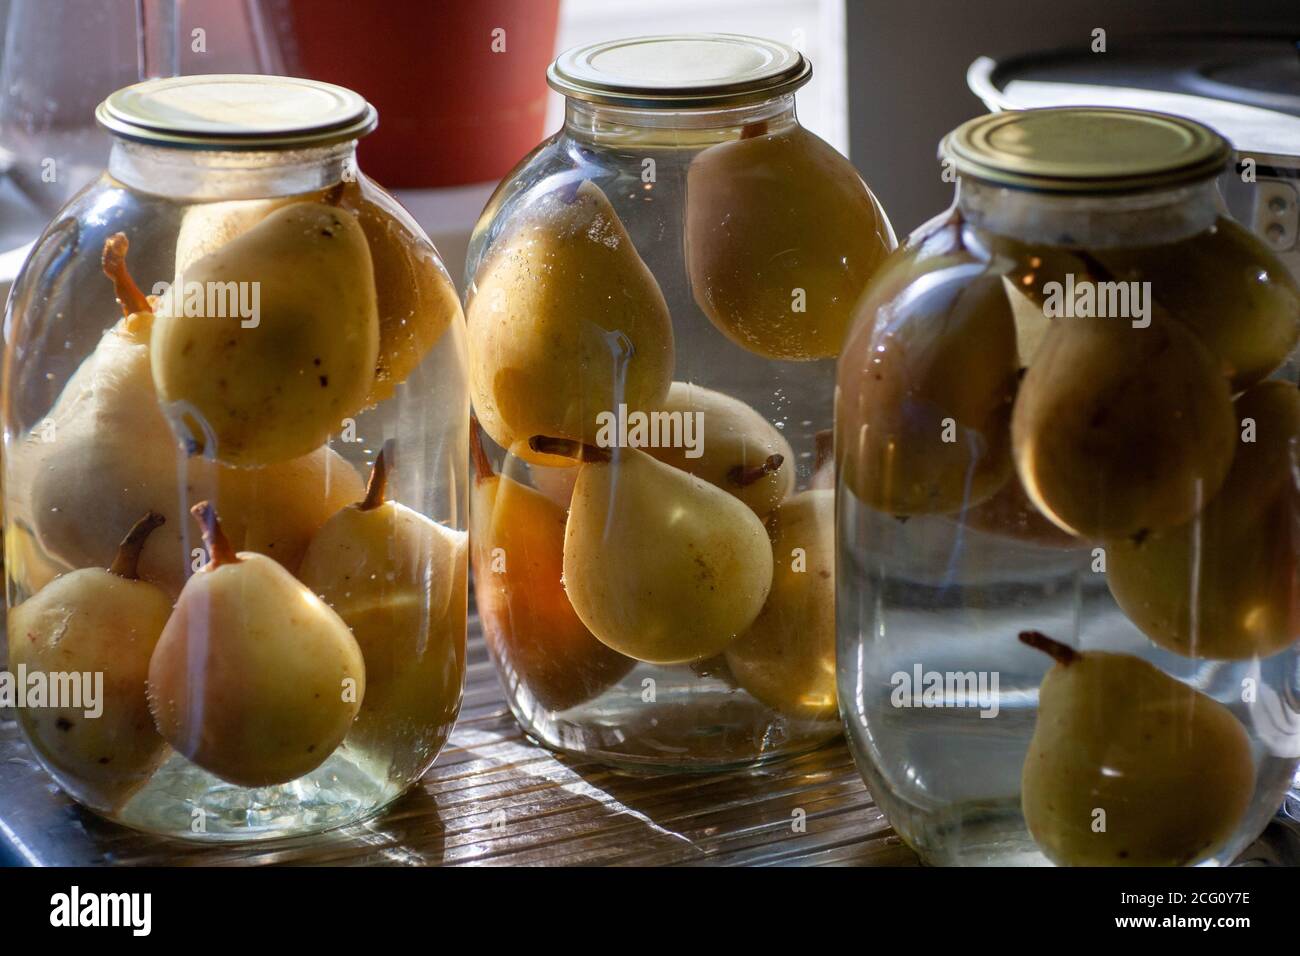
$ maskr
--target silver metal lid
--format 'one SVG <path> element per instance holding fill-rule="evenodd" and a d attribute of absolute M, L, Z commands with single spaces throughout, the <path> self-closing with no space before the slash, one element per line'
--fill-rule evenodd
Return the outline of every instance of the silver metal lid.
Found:
<path fill-rule="evenodd" d="M 95 119 L 113 134 L 134 141 L 170 147 L 223 150 L 266 150 L 322 146 L 360 138 L 377 126 L 377 112 L 362 96 L 348 89 L 328 83 L 300 78 L 256 75 L 218 74 L 153 79 L 117 90 L 98 106 Z"/>
<path fill-rule="evenodd" d="M 551 87 L 569 98 L 605 105 L 662 109 L 717 108 L 746 104 L 793 92 L 810 80 L 813 66 L 800 52 L 780 42 L 733 34 L 684 34 L 620 39 L 588 45 L 565 52 L 552 63 L 546 75 Z"/>
<path fill-rule="evenodd" d="M 1015 188 L 1062 193 L 1104 193 L 1133 192 L 1210 179 L 1223 171 L 1232 155 L 1229 145 L 1218 133 L 1189 119 L 1146 111 L 1093 107 L 1060 107 L 988 114 L 969 120 L 947 135 L 940 145 L 940 155 L 951 158 L 959 175 Z"/>

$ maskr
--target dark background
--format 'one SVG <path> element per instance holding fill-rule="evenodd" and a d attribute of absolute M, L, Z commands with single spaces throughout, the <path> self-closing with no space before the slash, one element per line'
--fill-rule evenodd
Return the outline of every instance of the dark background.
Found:
<path fill-rule="evenodd" d="M 1223 31 L 1245 33 L 1292 33 L 1300 39 L 1300 1 L 1287 0 L 973 0 L 846 0 L 851 147 L 849 155 L 888 211 L 900 237 L 947 206 L 952 197 L 952 185 L 941 181 L 935 155 L 940 138 L 962 121 L 987 111 L 966 87 L 967 66 L 980 55 L 1001 59 L 1015 54 L 1059 48 L 1087 51 L 1094 28 L 1106 29 L 1108 53 L 1120 51 L 1144 34 L 1178 31 Z"/>

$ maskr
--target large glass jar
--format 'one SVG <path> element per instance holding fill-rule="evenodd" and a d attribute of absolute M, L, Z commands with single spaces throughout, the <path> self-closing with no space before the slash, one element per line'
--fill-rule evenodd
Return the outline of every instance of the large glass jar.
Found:
<path fill-rule="evenodd" d="M 62 787 L 85 806 L 138 829 L 209 840 L 258 838 L 336 826 L 372 812 L 405 791 L 436 758 L 458 713 L 463 683 L 468 561 L 466 485 L 469 411 L 463 320 L 455 290 L 429 240 L 393 198 L 355 169 L 355 141 L 374 127 L 374 111 L 355 93 L 326 84 L 266 77 L 217 76 L 152 81 L 118 91 L 99 108 L 99 120 L 116 135 L 107 172 L 62 210 L 39 239 L 11 297 L 5 325 L 4 472 L 9 671 L 31 692 L 17 700 L 17 718 L 32 750 Z M 37 700 L 33 687 L 58 683 L 67 694 Z"/>
<path fill-rule="evenodd" d="M 697 768 L 741 765 L 811 747 L 840 733 L 834 685 L 832 493 L 829 456 L 834 369 L 855 297 L 895 243 L 886 217 L 848 161 L 796 121 L 794 92 L 811 74 L 803 55 L 783 45 L 740 37 L 694 36 L 615 41 L 569 52 L 551 66 L 549 81 L 567 97 L 564 127 L 525 158 L 495 192 L 474 231 L 467 269 L 467 305 L 477 473 L 472 512 L 476 593 L 488 643 L 515 715 L 530 735 L 550 746 L 631 767 Z"/>
<path fill-rule="evenodd" d="M 905 839 L 930 862 L 1170 865 L 1228 862 L 1260 832 L 1281 802 L 1300 753 L 1297 582 L 1300 403 L 1293 355 L 1300 329 L 1300 290 L 1278 259 L 1223 213 L 1214 184 L 1230 153 L 1220 136 L 1191 121 L 1139 112 L 1076 108 L 997 114 L 967 122 L 944 142 L 945 159 L 960 178 L 954 207 L 911 235 L 866 291 L 839 366 L 837 404 L 839 690 L 855 756 L 877 800 Z"/>

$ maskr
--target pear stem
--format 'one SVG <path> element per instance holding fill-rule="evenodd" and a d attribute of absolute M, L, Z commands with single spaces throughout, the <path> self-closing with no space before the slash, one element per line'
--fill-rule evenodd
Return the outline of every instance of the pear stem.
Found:
<path fill-rule="evenodd" d="M 1079 659 L 1080 654 L 1072 648 L 1049 637 L 1039 631 L 1024 631 L 1019 634 L 1019 640 L 1023 643 L 1047 654 L 1064 667 Z"/>
<path fill-rule="evenodd" d="M 613 456 L 610 450 L 569 439 L 537 435 L 529 438 L 529 446 L 534 452 L 579 460 L 584 463 L 595 463 L 610 462 Z"/>
<path fill-rule="evenodd" d="M 365 499 L 357 505 L 360 511 L 368 511 L 376 509 L 384 503 L 387 490 L 388 479 L 392 469 L 391 462 L 394 454 L 395 442 L 391 438 L 386 440 L 377 457 L 371 471 L 367 485 Z"/>
<path fill-rule="evenodd" d="M 759 120 L 759 121 L 743 126 L 741 132 L 740 137 L 742 140 L 756 138 L 767 133 L 769 129 L 769 122 L 766 120 Z"/>
<path fill-rule="evenodd" d="M 819 470 L 832 458 L 834 449 L 834 434 L 832 429 L 823 429 L 814 435 L 815 449 L 814 471 Z"/>
<path fill-rule="evenodd" d="M 148 299 L 141 291 L 129 273 L 126 266 L 126 257 L 129 246 L 129 241 L 124 233 L 118 232 L 105 239 L 101 262 L 104 274 L 113 282 L 116 297 L 126 317 L 142 312 L 151 313 L 152 309 Z"/>
<path fill-rule="evenodd" d="M 470 449 L 476 483 L 480 483 L 495 477 L 496 475 L 491 461 L 483 447 L 479 426 L 476 418 L 472 418 L 470 429 Z"/>
<path fill-rule="evenodd" d="M 774 474 L 783 465 L 784 457 L 779 454 L 772 454 L 759 464 L 746 468 L 742 465 L 737 465 L 729 470 L 727 476 L 729 481 L 740 487 L 747 487 L 769 474 Z"/>
<path fill-rule="evenodd" d="M 215 508 L 207 501 L 202 501 L 191 507 L 191 513 L 200 526 L 203 539 L 210 555 L 210 568 L 214 568 L 227 564 L 238 563 L 240 560 L 222 530 Z"/>
<path fill-rule="evenodd" d="M 138 567 L 142 551 L 150 534 L 157 528 L 165 523 L 165 517 L 151 510 L 137 521 L 121 541 L 113 562 L 108 570 L 119 577 L 135 581 L 139 578 Z"/>

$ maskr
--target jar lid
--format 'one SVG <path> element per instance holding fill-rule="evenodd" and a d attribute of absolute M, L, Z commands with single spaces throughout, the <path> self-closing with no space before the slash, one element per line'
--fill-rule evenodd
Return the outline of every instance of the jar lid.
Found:
<path fill-rule="evenodd" d="M 943 140 L 939 154 L 952 160 L 958 174 L 1004 186 L 1037 191 L 1071 193 L 1132 192 L 1210 179 L 1224 170 L 1232 154 L 1228 141 L 1208 127 L 1187 118 L 1146 111 L 1095 107 L 1062 107 L 1005 112 L 980 116 L 961 125 Z"/>
<path fill-rule="evenodd" d="M 591 44 L 565 52 L 554 61 L 546 73 L 550 87 L 568 97 L 597 104 L 647 108 L 716 108 L 751 103 L 795 91 L 812 77 L 811 62 L 791 46 L 765 39 L 729 34 L 686 34 L 628 38 Z"/>
<path fill-rule="evenodd" d="M 300 148 L 329 145 L 365 136 L 377 126 L 377 112 L 361 95 L 340 86 L 303 78 L 232 74 L 216 74 L 153 79 L 117 90 L 97 107 L 96 120 L 115 135 L 138 142 L 171 147 L 223 150 L 258 150 Z"/>

